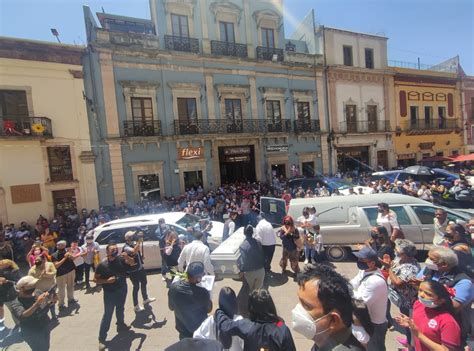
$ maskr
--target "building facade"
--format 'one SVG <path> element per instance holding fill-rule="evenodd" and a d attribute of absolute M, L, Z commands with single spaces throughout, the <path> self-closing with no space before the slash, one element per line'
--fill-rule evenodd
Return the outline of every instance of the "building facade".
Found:
<path fill-rule="evenodd" d="M 327 81 L 330 132 L 328 136 L 329 148 L 331 152 L 332 168 L 342 171 L 357 169 L 366 171 L 392 168 L 395 164 L 395 160 L 392 136 L 393 127 L 390 120 L 392 106 L 393 82 L 393 73 L 387 66 L 387 38 L 381 36 L 355 32 L 320 26 L 316 31 L 316 39 L 324 49 Z"/>
<path fill-rule="evenodd" d="M 424 159 L 441 160 L 441 156 L 448 157 L 463 153 L 464 144 L 462 122 L 460 84 L 456 73 L 394 67 L 395 73 L 395 89 L 394 93 L 396 125 L 394 141 L 397 158 L 397 165 L 403 167 L 418 164 Z"/>
<path fill-rule="evenodd" d="M 328 164 L 323 159 L 325 144 L 321 145 L 321 136 L 325 127 L 323 117 L 324 101 L 317 98 L 323 89 L 322 68 L 322 55 L 310 54 L 306 41 L 285 39 L 281 2 L 273 1 L 151 0 L 151 19 L 139 19 L 101 13 L 97 14 L 100 26 L 87 6 L 84 11 L 89 48 L 85 65 L 86 85 L 90 122 L 98 128 L 91 128 L 96 165 L 99 198 L 102 205 L 109 205 L 123 201 L 132 204 L 147 198 L 156 199 L 180 194 L 190 187 L 201 184 L 206 190 L 232 181 L 270 181 L 273 175 L 289 176 L 293 164 L 306 175 L 327 171 Z"/>
<path fill-rule="evenodd" d="M 25 221 L 35 223 L 39 213 L 48 218 L 57 213 L 63 213 L 81 208 L 97 208 L 98 204 L 94 160 L 91 150 L 87 112 L 83 96 L 84 87 L 82 67 L 83 47 L 8 38 L 0 38 L 0 222 L 4 224 Z"/>
<path fill-rule="evenodd" d="M 461 98 L 462 114 L 463 118 L 462 123 L 462 127 L 464 130 L 464 146 L 465 144 L 464 152 L 465 154 L 474 153 L 474 76 L 461 76 Z"/>

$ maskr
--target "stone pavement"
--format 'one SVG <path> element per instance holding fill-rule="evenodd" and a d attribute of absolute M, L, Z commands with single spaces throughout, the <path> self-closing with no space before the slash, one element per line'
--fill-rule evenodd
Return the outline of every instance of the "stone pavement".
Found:
<path fill-rule="evenodd" d="M 109 344 L 109 350 L 135 350 L 154 351 L 161 350 L 179 340 L 178 335 L 174 327 L 174 315 L 168 308 L 167 288 L 165 283 L 161 279 L 159 272 L 153 272 L 148 275 L 148 287 L 149 295 L 157 298 L 146 311 L 138 314 L 134 313 L 131 298 L 131 286 L 129 282 L 129 291 L 126 304 L 125 316 L 126 323 L 133 325 L 132 330 L 117 336 L 115 329 L 115 316 L 108 336 Z M 59 324 L 55 325 L 51 333 L 51 351 L 67 351 L 98 350 L 98 332 L 103 309 L 102 299 L 103 295 L 101 291 L 88 294 L 83 291 L 76 291 L 76 297 L 81 305 L 77 310 L 68 310 L 66 315 L 60 316 Z M 291 328 L 291 311 L 297 303 L 297 284 L 290 278 L 274 283 L 269 289 L 274 299 L 279 314 Z M 229 279 L 225 279 L 216 282 L 212 297 L 214 307 L 217 306 L 219 290 L 225 286 L 229 286 L 238 292 L 242 283 Z M 350 279 L 356 274 L 357 268 L 354 262 L 335 263 L 339 272 Z M 310 350 L 313 343 L 293 331 L 294 340 L 298 350 Z M 386 340 L 387 350 L 397 350 L 398 346 L 394 339 L 398 332 L 388 332 Z M 28 350 L 28 346 L 20 340 L 13 339 L 14 343 L 7 347 L 7 351 Z M 274 272 L 280 272 L 278 262 L 281 256 L 281 247 L 277 247 L 272 266 Z M 8 327 L 13 325 L 9 311 L 5 311 L 6 319 L 5 323 Z M 392 308 L 392 315 L 397 315 L 396 309 Z M 303 262 L 299 266 L 303 268 Z"/>

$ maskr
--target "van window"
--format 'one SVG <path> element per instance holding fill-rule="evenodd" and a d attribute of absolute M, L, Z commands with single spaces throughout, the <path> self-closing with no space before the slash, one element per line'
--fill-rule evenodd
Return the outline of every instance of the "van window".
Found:
<path fill-rule="evenodd" d="M 111 242 L 114 242 L 118 244 L 120 243 L 124 243 L 124 235 L 127 230 L 128 232 L 128 228 L 121 228 L 117 229 L 112 229 L 101 232 L 96 239 L 96 242 L 100 245 L 107 245 Z"/>
<path fill-rule="evenodd" d="M 403 207 L 404 206 L 390 206 L 391 211 L 395 212 L 399 225 L 410 225 L 412 224 L 410 219 L 406 211 Z M 376 226 L 377 224 L 377 215 L 378 217 L 377 207 L 372 207 L 374 208 L 363 208 L 364 211 L 369 221 L 369 222 L 372 226 Z"/>
<path fill-rule="evenodd" d="M 412 206 L 412 208 L 416 214 L 419 220 L 422 224 L 433 224 L 435 210 L 437 210 L 433 207 L 427 206 Z"/>
<path fill-rule="evenodd" d="M 449 222 L 452 221 L 454 222 L 461 221 L 467 222 L 468 220 L 465 218 L 459 216 L 449 211 L 445 211 L 447 212 L 447 217 Z"/>
<path fill-rule="evenodd" d="M 318 216 L 318 220 L 321 225 L 331 225 L 337 223 L 347 223 L 349 222 L 348 215 L 348 209 L 347 207 L 339 206 L 335 206 L 333 207 L 328 209 L 323 213 L 319 215 Z M 316 209 L 317 207 L 317 202 L 316 204 Z"/>

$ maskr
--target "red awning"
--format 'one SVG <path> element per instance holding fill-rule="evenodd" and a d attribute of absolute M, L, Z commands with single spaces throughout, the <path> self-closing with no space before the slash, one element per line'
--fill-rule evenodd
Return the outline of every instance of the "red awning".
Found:
<path fill-rule="evenodd" d="M 432 157 L 427 157 L 422 159 L 422 162 L 435 162 L 448 161 L 450 162 L 454 159 L 449 157 L 443 156 L 430 156 Z"/>
<path fill-rule="evenodd" d="M 472 154 L 464 155 L 460 155 L 453 159 L 453 162 L 459 162 L 474 161 L 474 153 L 470 153 Z"/>

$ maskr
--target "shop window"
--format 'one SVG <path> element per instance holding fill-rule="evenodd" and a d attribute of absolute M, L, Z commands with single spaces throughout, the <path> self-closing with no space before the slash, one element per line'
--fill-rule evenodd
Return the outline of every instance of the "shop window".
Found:
<path fill-rule="evenodd" d="M 70 150 L 69 146 L 61 146 L 59 147 L 48 147 L 47 149 L 50 178 L 50 182 L 73 181 L 73 175 L 71 159 Z"/>
<path fill-rule="evenodd" d="M 272 176 L 275 177 L 280 178 L 282 175 L 283 179 L 287 177 L 286 172 L 286 165 L 284 164 L 272 164 L 271 169 L 272 167 Z"/>
<path fill-rule="evenodd" d="M 314 162 L 312 161 L 310 162 L 303 162 L 302 164 L 302 168 L 303 176 L 308 177 L 313 177 L 315 173 L 314 170 L 315 172 Z"/>
<path fill-rule="evenodd" d="M 146 175 L 138 175 L 138 186 L 141 200 L 156 201 L 160 201 L 161 198 L 160 193 L 160 183 L 158 174 L 150 174 Z"/>
<path fill-rule="evenodd" d="M 23 117 L 28 116 L 28 109 L 26 92 L 24 91 L 4 90 L 0 90 L 0 117 Z"/>
<path fill-rule="evenodd" d="M 343 46 L 343 61 L 345 66 L 353 66 L 353 57 L 352 46 Z"/>
<path fill-rule="evenodd" d="M 184 173 L 183 171 L 185 189 L 193 188 L 197 188 L 199 185 L 203 186 L 203 180 L 202 171 L 185 171 Z"/>

